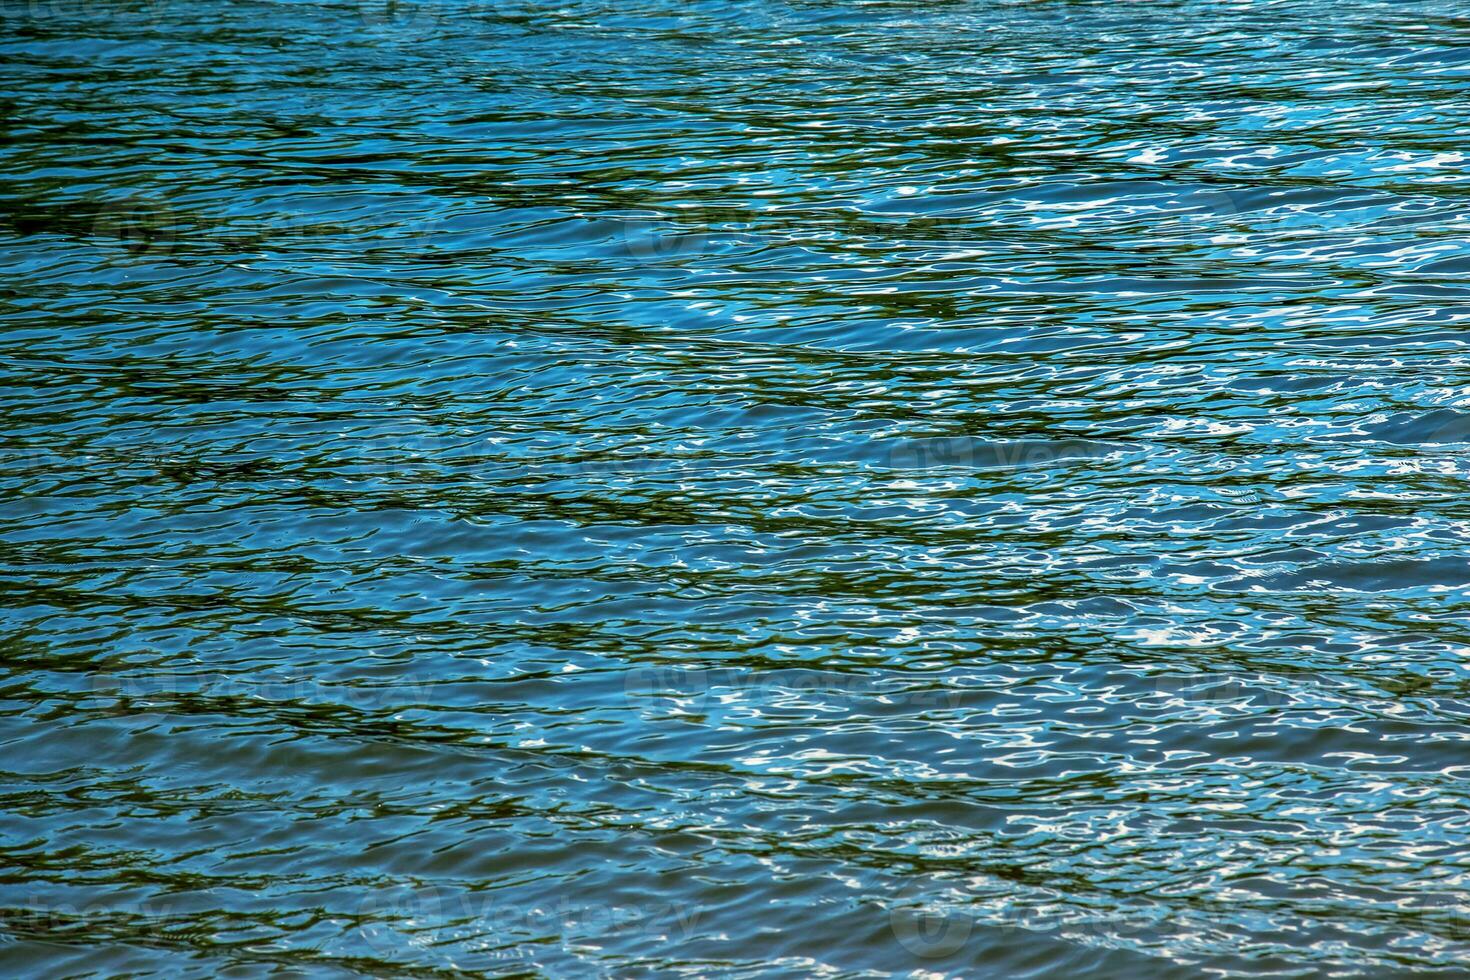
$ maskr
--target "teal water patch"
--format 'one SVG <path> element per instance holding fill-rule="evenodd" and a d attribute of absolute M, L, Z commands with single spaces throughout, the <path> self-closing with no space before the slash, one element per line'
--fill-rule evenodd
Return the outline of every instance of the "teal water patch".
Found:
<path fill-rule="evenodd" d="M 1466 101 L 1470 23 L 1453 3 L 728 0 L 6 0 L 0 205 L 1 635 L 0 970 L 15 976 L 1254 976 L 1463 976 L 1469 960 L 1466 498 L 1470 470 Z"/>

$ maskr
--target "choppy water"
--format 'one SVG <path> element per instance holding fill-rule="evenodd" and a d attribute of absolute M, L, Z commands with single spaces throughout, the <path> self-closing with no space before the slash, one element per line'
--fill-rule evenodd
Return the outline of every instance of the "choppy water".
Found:
<path fill-rule="evenodd" d="M 6 974 L 727 976 L 1464 975 L 1470 964 L 1469 560 L 1470 20 L 1455 2 L 1075 3 L 643 0 L 350 3 L 4 0 L 3 89 L 3 663 L 0 967 Z"/>

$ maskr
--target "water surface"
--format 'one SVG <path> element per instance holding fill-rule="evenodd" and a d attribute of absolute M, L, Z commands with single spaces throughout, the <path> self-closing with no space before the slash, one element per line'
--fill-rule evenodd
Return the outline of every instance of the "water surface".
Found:
<path fill-rule="evenodd" d="M 239 0 L 4 0 L 3 59 L 0 548 L 4 656 L 0 828 L 0 969 L 9 975 L 556 976 L 1463 976 L 1470 959 L 1469 505 L 1470 21 L 1455 2 L 935 2 L 644 0 L 286 3 Z"/>

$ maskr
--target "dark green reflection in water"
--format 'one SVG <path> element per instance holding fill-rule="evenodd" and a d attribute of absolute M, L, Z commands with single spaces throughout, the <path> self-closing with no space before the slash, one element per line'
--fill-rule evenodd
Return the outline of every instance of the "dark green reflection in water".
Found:
<path fill-rule="evenodd" d="M 647 1 L 347 3 L 39 0 L 3 4 L 3 458 L 0 503 L 5 685 L 0 969 L 15 975 L 959 975 L 1463 975 L 1468 955 L 1466 481 L 1470 471 L 1466 121 L 1470 22 L 1451 4 Z"/>

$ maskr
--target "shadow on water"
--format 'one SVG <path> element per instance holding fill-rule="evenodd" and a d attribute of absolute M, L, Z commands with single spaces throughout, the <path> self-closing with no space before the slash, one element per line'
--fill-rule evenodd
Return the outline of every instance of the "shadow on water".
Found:
<path fill-rule="evenodd" d="M 0 240 L 5 432 L 0 442 L 0 725 L 7 751 L 0 765 L 0 968 L 17 975 L 811 975 L 1458 976 L 1470 954 L 1466 853 L 1465 485 L 1470 466 L 1463 301 L 1470 293 L 1463 109 L 1470 25 L 1450 3 L 771 2 L 23 0 L 3 3 Z"/>

